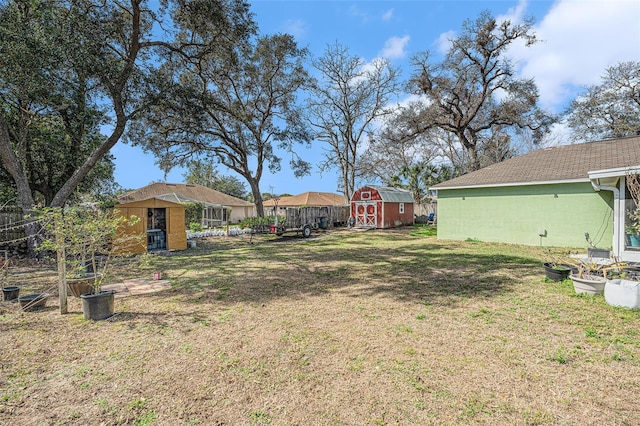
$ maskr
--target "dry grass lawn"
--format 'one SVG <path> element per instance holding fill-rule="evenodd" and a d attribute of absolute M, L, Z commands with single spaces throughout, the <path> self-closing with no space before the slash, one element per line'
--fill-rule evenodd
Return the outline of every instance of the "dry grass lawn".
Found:
<path fill-rule="evenodd" d="M 131 261 L 120 269 L 120 277 L 150 277 L 158 270 L 171 282 L 171 290 L 116 299 L 117 316 L 106 322 L 83 321 L 79 299 L 69 297 L 70 314 L 60 315 L 56 297 L 42 311 L 22 313 L 15 304 L 0 304 L 0 424 L 17 425 L 475 425 L 640 425 L 640 312 L 609 307 L 602 297 L 577 297 L 570 282 L 546 282 L 541 264 L 546 254 L 542 248 L 471 242 L 439 242 L 425 227 L 362 232 L 333 231 L 303 239 L 297 236 L 244 238 L 219 238 L 197 243 L 199 247 L 169 256 L 152 256 L 150 263 Z M 13 268 L 12 273 L 23 293 L 45 290 L 55 279 L 53 269 Z"/>

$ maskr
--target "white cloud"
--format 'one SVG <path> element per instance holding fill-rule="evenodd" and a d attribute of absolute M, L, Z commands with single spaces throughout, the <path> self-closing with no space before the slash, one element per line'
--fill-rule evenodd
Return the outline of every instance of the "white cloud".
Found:
<path fill-rule="evenodd" d="M 392 19 L 394 11 L 393 7 L 392 9 L 390 9 L 384 13 L 383 12 L 382 19 L 384 21 L 389 21 Z"/>
<path fill-rule="evenodd" d="M 527 0 L 520 0 L 516 6 L 509 9 L 506 14 L 496 16 L 496 21 L 499 22 L 509 21 L 514 24 L 517 24 L 523 21 L 524 16 L 527 8 L 528 2 Z"/>
<path fill-rule="evenodd" d="M 354 5 L 349 8 L 349 14 L 352 16 L 359 18 L 364 22 L 368 22 L 370 18 L 368 13 L 359 8 Z"/>
<path fill-rule="evenodd" d="M 307 26 L 305 22 L 299 19 L 295 20 L 289 20 L 285 23 L 284 28 L 285 26 L 284 32 L 293 35 L 297 39 L 302 37 L 306 34 L 307 30 Z"/>
<path fill-rule="evenodd" d="M 421 105 L 424 107 L 428 106 L 430 102 L 428 99 L 423 96 L 415 94 L 411 94 L 405 96 L 397 101 L 397 107 L 401 108 L 405 108 L 411 105 Z"/>
<path fill-rule="evenodd" d="M 442 54 L 446 54 L 450 49 L 452 45 L 451 40 L 456 39 L 456 32 L 452 30 L 441 34 L 436 41 L 437 51 Z"/>
<path fill-rule="evenodd" d="M 387 59 L 391 59 L 402 58 L 406 56 L 406 47 L 411 37 L 407 35 L 402 37 L 392 37 L 387 40 L 381 52 L 380 51 L 380 56 Z"/>
<path fill-rule="evenodd" d="M 575 96 L 577 88 L 593 84 L 599 84 L 606 68 L 623 61 L 637 61 L 640 57 L 640 2 L 625 0 L 593 1 L 559 0 L 535 28 L 536 33 L 541 42 L 527 48 L 521 45 L 515 46 L 510 52 L 517 62 L 523 76 L 529 78 L 534 77 L 540 92 L 541 105 L 557 112 L 566 106 L 566 100 Z"/>

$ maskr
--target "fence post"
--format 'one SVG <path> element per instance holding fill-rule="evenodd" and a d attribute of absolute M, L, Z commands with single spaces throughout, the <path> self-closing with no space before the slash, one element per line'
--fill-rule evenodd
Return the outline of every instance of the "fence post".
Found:
<path fill-rule="evenodd" d="M 66 270 L 64 238 L 58 227 L 61 226 L 58 222 L 56 225 L 56 243 L 59 247 L 57 251 L 58 277 L 59 284 L 58 287 L 59 292 L 60 314 L 64 314 L 68 313 L 67 300 Z"/>

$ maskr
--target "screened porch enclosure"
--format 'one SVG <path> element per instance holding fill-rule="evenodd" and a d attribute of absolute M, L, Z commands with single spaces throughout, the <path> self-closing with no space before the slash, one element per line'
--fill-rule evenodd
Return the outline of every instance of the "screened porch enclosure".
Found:
<path fill-rule="evenodd" d="M 224 205 L 205 202 L 173 193 L 157 196 L 156 198 L 178 203 L 192 203 L 202 205 L 202 212 L 199 219 L 193 218 L 190 220 L 199 221 L 202 228 L 210 228 L 227 225 L 231 212 L 232 208 Z"/>
<path fill-rule="evenodd" d="M 203 208 L 202 215 L 201 226 L 204 228 L 211 228 L 219 226 L 223 226 L 227 224 L 229 213 L 230 208 L 226 206 L 209 204 L 205 204 Z"/>

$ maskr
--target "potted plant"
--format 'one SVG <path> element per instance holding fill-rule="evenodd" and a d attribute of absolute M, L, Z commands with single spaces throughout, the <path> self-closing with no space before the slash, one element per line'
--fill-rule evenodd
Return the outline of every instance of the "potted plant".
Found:
<path fill-rule="evenodd" d="M 543 265 L 545 270 L 545 277 L 553 281 L 562 281 L 568 278 L 573 269 L 570 265 L 559 263 L 549 262 L 545 262 Z"/>
<path fill-rule="evenodd" d="M 631 172 L 626 174 L 626 187 L 634 206 L 627 212 L 627 222 L 625 228 L 628 246 L 633 247 L 640 247 L 640 174 Z"/>
<path fill-rule="evenodd" d="M 96 280 L 102 279 L 100 272 L 97 277 L 95 271 L 93 264 L 95 263 L 99 271 L 102 257 L 97 255 L 92 259 L 94 255 L 90 253 L 91 245 L 86 243 L 84 236 L 78 235 L 68 241 L 65 250 L 65 270 L 67 286 L 72 295 L 79 298 L 83 294 L 92 293 Z"/>
<path fill-rule="evenodd" d="M 128 218 L 121 216 L 113 209 L 105 210 L 77 207 L 63 209 L 49 207 L 41 212 L 40 221 L 48 235 L 43 242 L 41 248 L 63 253 L 58 257 L 64 259 L 63 265 L 57 265 L 69 271 L 72 277 L 82 278 L 82 286 L 71 290 L 82 299 L 84 318 L 94 320 L 106 319 L 114 313 L 114 291 L 103 291 L 102 286 L 106 279 L 114 255 L 133 240 L 139 243 L 143 236 L 126 234 L 125 228 L 138 222 L 138 218 L 134 216 Z M 60 275 L 67 277 L 66 273 Z M 87 273 L 88 268 L 92 273 Z"/>
<path fill-rule="evenodd" d="M 548 249 L 546 258 L 550 259 L 543 263 L 543 265 L 545 272 L 545 277 L 553 281 L 562 281 L 568 279 L 569 275 L 573 272 L 578 272 L 572 265 L 571 261 L 565 258 L 559 258 L 551 254 Z"/>
<path fill-rule="evenodd" d="M 602 294 L 607 280 L 607 272 L 617 267 L 617 262 L 613 261 L 595 261 L 591 258 L 578 260 L 574 265 L 577 271 L 569 276 L 573 283 L 575 292 L 579 294 L 595 295 Z"/>
<path fill-rule="evenodd" d="M 628 214 L 628 222 L 625 228 L 627 238 L 627 242 L 630 247 L 640 247 L 640 208 L 632 209 Z"/>

